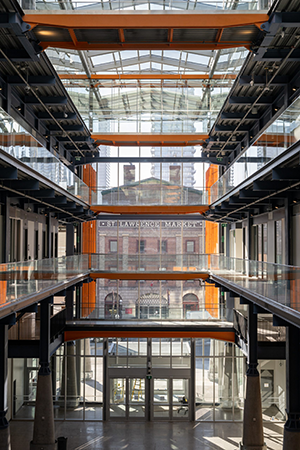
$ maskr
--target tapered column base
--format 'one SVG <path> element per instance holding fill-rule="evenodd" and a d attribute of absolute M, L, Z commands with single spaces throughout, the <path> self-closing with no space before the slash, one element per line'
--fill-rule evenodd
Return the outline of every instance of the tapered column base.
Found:
<path fill-rule="evenodd" d="M 54 418 L 53 409 L 52 384 L 51 373 L 49 369 L 41 367 L 38 377 L 35 413 L 33 437 L 30 446 L 30 450 L 57 450 L 57 445 L 55 438 Z"/>
<path fill-rule="evenodd" d="M 284 427 L 284 431 L 283 450 L 296 450 L 300 449 L 300 413 L 288 413 L 288 419 Z"/>
<path fill-rule="evenodd" d="M 10 435 L 10 427 L 8 426 L 4 428 L 0 428 L 0 450 L 11 450 Z"/>
<path fill-rule="evenodd" d="M 267 448 L 264 442 L 263 430 L 262 411 L 260 381 L 260 377 L 256 368 L 258 364 L 249 364 L 246 380 L 246 392 L 244 408 L 243 431 L 243 438 L 239 449 L 246 450 L 266 450 Z"/>

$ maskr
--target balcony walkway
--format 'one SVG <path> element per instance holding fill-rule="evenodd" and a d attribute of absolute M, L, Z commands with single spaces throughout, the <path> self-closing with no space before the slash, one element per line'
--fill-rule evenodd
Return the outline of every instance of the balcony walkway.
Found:
<path fill-rule="evenodd" d="M 144 254 L 136 255 L 121 255 L 113 254 L 88 254 L 19 263 L 0 264 L 0 317 L 4 317 L 12 313 L 52 295 L 56 295 L 68 287 L 84 281 L 90 281 L 95 278 L 122 280 L 173 280 L 200 279 L 209 281 L 218 287 L 222 287 L 236 295 L 257 304 L 269 312 L 273 313 L 287 321 L 300 325 L 300 267 L 244 260 L 216 255 L 175 254 L 157 255 Z"/>

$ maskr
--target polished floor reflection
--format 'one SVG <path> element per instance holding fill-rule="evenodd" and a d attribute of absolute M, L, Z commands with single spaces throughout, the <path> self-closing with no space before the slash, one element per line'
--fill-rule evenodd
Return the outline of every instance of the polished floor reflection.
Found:
<path fill-rule="evenodd" d="M 225 424 L 166 422 L 152 422 L 126 423 L 116 422 L 112 423 L 78 422 L 62 422 L 56 422 L 56 437 L 63 436 L 68 437 L 68 450 L 94 449 L 113 450 L 127 449 L 134 450 L 164 450 L 168 449 L 177 450 L 181 449 L 190 450 L 238 450 L 242 434 L 242 424 L 223 423 Z M 33 423 L 15 421 L 11 423 L 12 450 L 29 450 L 29 443 L 32 438 Z M 264 435 L 268 450 L 282 450 L 283 424 L 269 424 L 264 426 Z"/>

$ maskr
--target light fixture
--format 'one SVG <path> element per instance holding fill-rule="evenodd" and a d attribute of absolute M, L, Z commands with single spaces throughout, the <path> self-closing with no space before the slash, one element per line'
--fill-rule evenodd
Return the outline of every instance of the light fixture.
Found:
<path fill-rule="evenodd" d="M 255 86 L 254 85 L 254 81 L 255 80 L 251 79 L 249 84 L 250 84 L 251 87 Z"/>
<path fill-rule="evenodd" d="M 294 86 L 292 89 L 292 90 L 294 93 L 297 89 L 298 88 Z"/>
<path fill-rule="evenodd" d="M 282 39 L 283 38 L 285 37 L 285 32 L 286 31 L 282 30 L 280 35 Z"/>
<path fill-rule="evenodd" d="M 277 112 L 278 111 L 278 107 L 274 107 L 274 111 Z"/>
<path fill-rule="evenodd" d="M 17 107 L 18 112 L 19 111 L 23 110 L 22 109 L 21 106 Z"/>
<path fill-rule="evenodd" d="M 65 111 L 64 113 L 64 118 L 67 118 L 68 116 L 68 115 Z"/>

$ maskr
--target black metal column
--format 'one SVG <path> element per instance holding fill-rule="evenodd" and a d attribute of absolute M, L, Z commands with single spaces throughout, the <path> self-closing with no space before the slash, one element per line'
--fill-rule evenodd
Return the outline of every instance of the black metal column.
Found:
<path fill-rule="evenodd" d="M 6 414 L 8 409 L 7 388 L 8 382 L 8 325 L 0 324 L 0 450 L 6 450 L 10 449 L 9 424 L 6 418 Z"/>
<path fill-rule="evenodd" d="M 292 207 L 290 203 L 290 198 L 288 197 L 286 198 L 285 199 L 285 214 L 284 229 L 285 251 L 285 265 L 289 265 L 293 264 L 293 259 L 291 242 L 292 230 Z"/>
<path fill-rule="evenodd" d="M 74 225 L 72 224 L 67 224 L 66 227 L 66 256 L 70 256 L 74 255 Z"/>
<path fill-rule="evenodd" d="M 225 254 L 228 258 L 230 255 L 230 224 L 226 224 L 225 232 L 226 236 L 225 250 Z"/>
<path fill-rule="evenodd" d="M 299 381 L 300 367 L 300 360 L 299 356 L 300 346 L 300 329 L 292 325 L 286 326 L 286 403 L 288 419 L 284 427 L 284 435 L 283 450 L 295 450 L 300 448 L 300 385 Z"/>
<path fill-rule="evenodd" d="M 252 235 L 252 231 L 253 219 L 251 216 L 250 212 L 247 212 L 247 232 L 246 243 L 247 247 L 248 257 L 249 260 L 253 259 L 253 250 Z"/>
<path fill-rule="evenodd" d="M 7 195 L 5 198 L 5 202 L 3 210 L 4 210 L 3 219 L 4 219 L 3 228 L 5 238 L 3 240 L 3 253 L 1 262 L 10 262 L 10 244 L 11 240 L 10 235 L 10 219 L 9 215 L 10 207 L 10 199 Z"/>
<path fill-rule="evenodd" d="M 69 321 L 73 319 L 73 315 L 74 299 L 74 294 L 75 286 L 72 286 L 68 288 L 67 287 L 65 300 L 66 304 L 66 320 Z"/>
<path fill-rule="evenodd" d="M 48 213 L 47 217 L 46 218 L 47 229 L 46 246 L 47 244 L 46 253 L 46 258 L 51 258 L 51 222 L 51 213 Z"/>
<path fill-rule="evenodd" d="M 50 319 L 51 315 L 50 309 L 53 301 L 53 297 L 49 297 L 49 298 L 41 302 L 40 307 L 40 368 L 39 373 L 43 375 L 48 375 L 50 372 Z"/>

